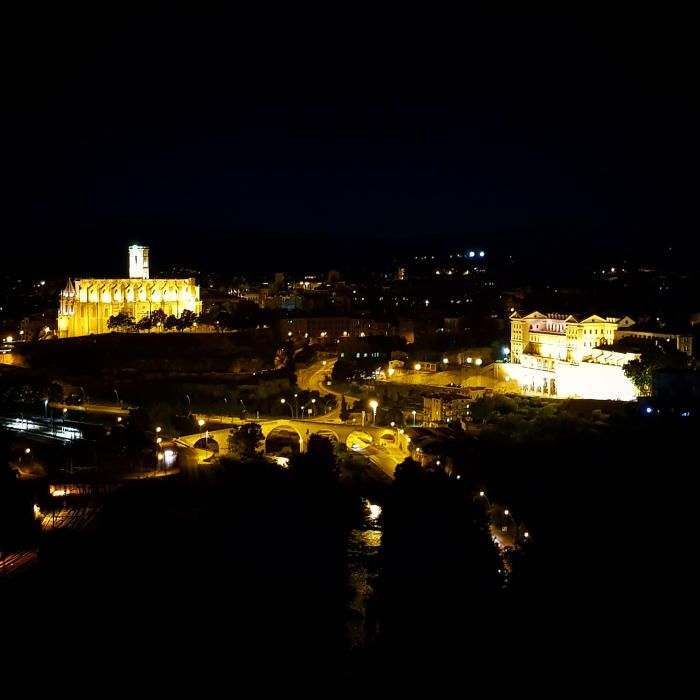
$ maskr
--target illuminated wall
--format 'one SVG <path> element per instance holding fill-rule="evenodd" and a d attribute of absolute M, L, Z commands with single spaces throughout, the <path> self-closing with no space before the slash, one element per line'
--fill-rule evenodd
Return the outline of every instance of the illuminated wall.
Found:
<path fill-rule="evenodd" d="M 61 294 L 58 318 L 58 331 L 61 338 L 110 332 L 107 326 L 109 317 L 123 313 L 137 322 L 160 308 L 167 316 L 179 317 L 185 309 L 197 314 L 201 312 L 200 290 L 194 279 L 92 279 L 70 280 Z"/>
<path fill-rule="evenodd" d="M 578 398 L 632 400 L 637 396 L 636 388 L 624 374 L 623 365 L 639 356 L 633 353 L 617 352 L 612 349 L 618 324 L 616 319 L 593 315 L 580 320 L 570 315 L 556 314 L 546 315 L 536 311 L 523 317 L 517 313 L 511 314 L 511 360 L 507 372 L 517 382 L 521 392 L 549 396 Z"/>
<path fill-rule="evenodd" d="M 520 364 L 512 364 L 506 365 L 510 377 L 516 381 L 520 393 L 565 398 L 603 399 L 628 401 L 636 399 L 637 391 L 633 383 L 626 377 L 622 366 L 601 364 L 594 362 L 584 362 L 577 364 L 553 359 L 547 369 Z"/>

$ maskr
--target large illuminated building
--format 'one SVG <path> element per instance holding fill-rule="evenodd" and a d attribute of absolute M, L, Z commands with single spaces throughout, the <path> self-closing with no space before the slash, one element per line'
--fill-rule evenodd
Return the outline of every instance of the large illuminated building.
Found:
<path fill-rule="evenodd" d="M 624 374 L 623 367 L 627 362 L 639 357 L 638 353 L 613 350 L 619 319 L 594 315 L 579 319 L 571 315 L 557 314 L 545 314 L 535 311 L 524 316 L 516 312 L 511 315 L 511 363 L 508 372 L 519 384 L 522 392 L 548 396 L 602 399 L 633 400 L 637 394 L 635 386 Z"/>
<path fill-rule="evenodd" d="M 109 332 L 108 323 L 110 317 L 124 313 L 136 322 L 160 309 L 168 316 L 179 317 L 185 309 L 197 314 L 201 312 L 200 290 L 194 279 L 149 279 L 149 248 L 132 244 L 129 248 L 129 279 L 70 279 L 61 294 L 58 318 L 58 333 L 60 338 L 64 338 Z"/>

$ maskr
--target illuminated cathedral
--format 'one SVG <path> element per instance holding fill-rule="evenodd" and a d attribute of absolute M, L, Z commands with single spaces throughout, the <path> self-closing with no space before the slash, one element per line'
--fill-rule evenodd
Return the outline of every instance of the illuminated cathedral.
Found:
<path fill-rule="evenodd" d="M 167 316 L 179 317 L 183 311 L 188 310 L 196 314 L 201 312 L 200 290 L 194 279 L 149 279 L 149 247 L 134 245 L 129 247 L 129 279 L 70 279 L 61 294 L 58 318 L 58 336 L 64 338 L 109 332 L 108 323 L 110 317 L 123 314 L 129 317 L 136 323 L 159 309 Z"/>

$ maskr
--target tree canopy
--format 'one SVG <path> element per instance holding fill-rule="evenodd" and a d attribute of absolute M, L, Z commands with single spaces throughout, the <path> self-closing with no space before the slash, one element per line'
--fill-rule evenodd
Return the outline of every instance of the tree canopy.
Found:
<path fill-rule="evenodd" d="M 263 435 L 261 426 L 257 423 L 251 422 L 232 428 L 229 434 L 228 441 L 228 445 L 230 452 L 230 456 L 234 459 L 240 461 L 247 461 L 255 459 L 260 456 L 262 450 L 258 447 L 263 440 Z"/>

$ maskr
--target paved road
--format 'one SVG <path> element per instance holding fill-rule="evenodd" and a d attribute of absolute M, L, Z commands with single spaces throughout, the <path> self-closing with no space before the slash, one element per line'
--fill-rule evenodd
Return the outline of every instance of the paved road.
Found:
<path fill-rule="evenodd" d="M 325 375 L 331 376 L 336 359 L 329 360 L 320 360 L 297 370 L 297 382 L 300 389 L 311 391 L 318 391 L 322 397 L 333 396 L 337 399 L 337 403 L 336 408 L 324 415 L 318 415 L 310 420 L 326 422 L 340 422 L 340 413 L 341 401 L 343 394 L 335 390 L 324 382 Z M 357 399 L 357 397 L 346 395 L 346 399 Z"/>
<path fill-rule="evenodd" d="M 371 445 L 359 451 L 359 454 L 363 454 L 365 456 L 376 466 L 391 478 L 393 479 L 395 470 L 398 463 L 399 463 L 396 458 L 383 449 Z"/>

